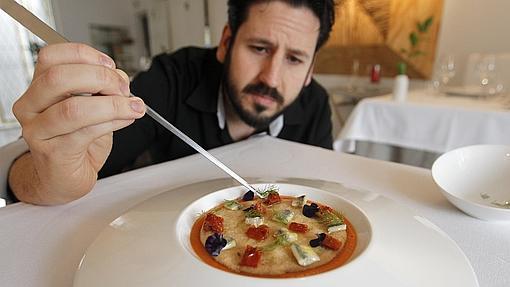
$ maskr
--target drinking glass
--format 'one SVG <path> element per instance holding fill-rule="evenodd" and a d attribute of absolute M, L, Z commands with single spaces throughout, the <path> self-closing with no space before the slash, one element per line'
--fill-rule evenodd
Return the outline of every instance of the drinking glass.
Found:
<path fill-rule="evenodd" d="M 503 90 L 503 85 L 499 76 L 497 72 L 497 56 L 490 54 L 488 54 L 481 57 L 476 67 L 478 76 L 478 83 L 482 93 L 486 97 L 499 95 Z"/>
<path fill-rule="evenodd" d="M 456 74 L 456 68 L 455 57 L 452 55 L 447 55 L 440 57 L 432 81 L 432 87 L 435 92 L 439 93 L 443 91 L 445 87 L 447 87 L 452 81 Z"/>

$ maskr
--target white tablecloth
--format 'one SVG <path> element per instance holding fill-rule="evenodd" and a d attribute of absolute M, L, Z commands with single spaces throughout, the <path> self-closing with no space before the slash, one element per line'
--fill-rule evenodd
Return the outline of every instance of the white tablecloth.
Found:
<path fill-rule="evenodd" d="M 335 141 L 335 149 L 352 152 L 354 148 L 353 141 L 359 140 L 392 145 L 401 147 L 441 153 L 460 147 L 475 144 L 510 144 L 510 110 L 506 103 L 499 98 L 491 100 L 487 100 L 439 95 L 432 95 L 424 90 L 411 92 L 405 102 L 394 102 L 390 95 L 362 100 L 353 111 L 345 125 Z"/>
<path fill-rule="evenodd" d="M 340 182 L 350 187 L 382 194 L 414 210 L 440 227 L 459 245 L 470 261 L 482 287 L 497 287 L 510 286 L 510 225 L 488 223 L 469 217 L 455 208 L 443 197 L 433 181 L 429 170 L 329 151 L 324 149 L 289 142 L 267 137 L 260 137 L 215 149 L 212 153 L 242 175 L 248 177 L 266 178 L 285 177 L 317 179 Z M 195 182 L 226 177 L 223 173 L 199 155 L 161 164 L 100 180 L 92 192 L 83 198 L 64 206 L 46 207 L 17 204 L 0 209 L 0 286 L 17 286 L 60 287 L 72 285 L 74 273 L 86 249 L 107 224 L 133 206 L 153 196 L 172 188 Z"/>

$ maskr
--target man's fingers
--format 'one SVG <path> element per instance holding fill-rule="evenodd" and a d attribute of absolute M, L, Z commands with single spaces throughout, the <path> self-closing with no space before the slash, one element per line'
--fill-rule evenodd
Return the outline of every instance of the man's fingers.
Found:
<path fill-rule="evenodd" d="M 83 93 L 94 94 L 98 93 L 104 95 L 122 95 L 129 96 L 129 81 L 127 81 L 117 72 L 113 69 L 94 65 L 70 64 L 64 65 L 54 66 L 50 68 L 36 79 L 33 82 L 29 89 L 19 101 L 16 106 L 23 106 L 23 113 L 37 114 L 45 110 L 49 107 L 67 98 L 72 94 L 78 94 Z"/>
<path fill-rule="evenodd" d="M 63 43 L 61 44 L 49 45 L 41 49 L 38 54 L 36 70 L 34 74 L 34 78 L 45 72 L 49 68 L 56 65 L 69 64 L 81 64 L 98 65 L 107 67 L 113 69 L 115 68 L 115 63 L 109 56 L 87 45 L 79 43 Z"/>
<path fill-rule="evenodd" d="M 129 83 L 130 81 L 130 79 L 127 73 L 126 74 L 123 70 L 117 69 L 114 70 L 125 80 L 125 81 Z"/>
<path fill-rule="evenodd" d="M 129 120 L 115 120 L 98 124 L 85 127 L 75 132 L 56 138 L 62 145 L 67 145 L 72 146 L 75 148 L 85 150 L 95 140 L 101 137 L 128 126 L 132 124 L 136 120 L 133 119 Z"/>
<path fill-rule="evenodd" d="M 41 140 L 49 139 L 54 137 L 72 133 L 85 127 L 115 120 L 132 120 L 142 117 L 145 111 L 145 105 L 141 99 L 134 97 L 129 98 L 120 96 L 76 96 L 67 99 L 52 106 L 29 122 L 24 128 L 32 137 Z"/>
<path fill-rule="evenodd" d="M 127 73 L 120 69 L 115 69 L 115 73 L 116 71 L 121 77 L 122 78 L 129 84 L 131 81 L 131 80 Z"/>

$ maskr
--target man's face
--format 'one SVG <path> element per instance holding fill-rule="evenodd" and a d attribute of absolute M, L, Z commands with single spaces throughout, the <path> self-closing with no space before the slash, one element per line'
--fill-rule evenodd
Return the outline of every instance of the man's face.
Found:
<path fill-rule="evenodd" d="M 224 32 L 218 52 L 218 59 L 224 63 L 226 70 L 224 84 L 230 102 L 242 120 L 251 126 L 258 128 L 265 127 L 296 99 L 304 85 L 308 84 L 311 79 L 311 70 L 319 29 L 319 22 L 311 10 L 305 7 L 296 8 L 279 1 L 256 4 L 251 7 L 246 21 L 239 28 L 234 42 L 228 28 Z"/>

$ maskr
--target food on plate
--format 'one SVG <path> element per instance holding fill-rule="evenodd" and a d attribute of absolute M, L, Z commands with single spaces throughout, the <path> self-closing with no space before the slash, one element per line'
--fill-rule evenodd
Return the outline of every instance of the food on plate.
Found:
<path fill-rule="evenodd" d="M 321 203 L 309 200 L 304 195 L 296 197 L 281 195 L 277 186 L 271 185 L 261 191 L 262 197 L 250 191 L 235 199 L 230 199 L 204 213 L 196 220 L 191 233 L 191 241 L 193 248 L 200 258 L 209 264 L 226 271 L 260 277 L 282 278 L 307 276 L 331 270 L 345 263 L 353 253 L 356 243 L 355 230 L 341 212 Z"/>

